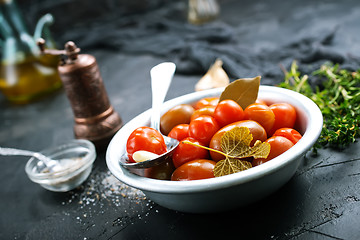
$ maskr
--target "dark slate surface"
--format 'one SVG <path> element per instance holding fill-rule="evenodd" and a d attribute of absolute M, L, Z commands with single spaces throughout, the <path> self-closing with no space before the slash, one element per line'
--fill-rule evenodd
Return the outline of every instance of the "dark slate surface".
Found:
<path fill-rule="evenodd" d="M 139 191 L 128 187 L 117 181 L 107 170 L 103 151 L 99 152 L 91 176 L 79 189 L 65 193 L 55 193 L 48 191 L 33 183 L 26 176 L 24 168 L 27 159 L 22 157 L 0 157 L 1 202 L 0 207 L 0 239 L 201 239 L 208 237 L 225 239 L 231 235 L 242 236 L 246 239 L 359 239 L 360 233 L 358 226 L 360 219 L 360 181 L 359 142 L 344 150 L 322 149 L 316 157 L 309 152 L 294 177 L 276 193 L 250 206 L 219 214 L 187 214 L 166 209 L 154 203 Z M 229 1 L 222 1 L 222 14 L 216 22 L 201 27 L 186 25 L 182 13 L 184 1 L 141 14 L 131 14 L 111 20 L 105 17 L 100 17 L 108 30 L 112 25 L 114 30 L 101 38 L 90 37 L 102 34 L 98 23 L 80 22 L 72 29 L 63 30 L 59 26 L 56 34 L 61 42 L 71 38 L 79 42 L 79 46 L 96 57 L 112 104 L 126 122 L 150 107 L 150 92 L 149 71 L 151 67 L 163 61 L 172 60 L 177 61 L 179 68 L 169 91 L 167 99 L 191 92 L 209 62 L 219 54 L 224 58 L 225 66 L 232 76 L 262 74 L 264 83 L 273 84 L 283 79 L 279 64 L 288 66 L 293 59 L 298 59 L 303 70 L 308 72 L 326 60 L 337 60 L 345 68 L 358 68 L 360 5 L 355 1 L 278 1 Z M 0 96 L 0 146 L 15 147 L 33 150 L 40 150 L 73 138 L 73 115 L 68 101 L 62 90 L 45 99 L 28 105 L 14 106 Z M 142 41 L 156 43 L 156 39 L 162 40 L 163 52 L 159 53 L 148 46 L 141 47 L 141 33 L 145 34 Z M 167 15 L 170 22 L 160 24 L 157 19 Z M 178 36 L 178 41 L 174 42 L 176 31 L 174 26 L 183 34 Z M 114 39 L 106 44 L 98 44 L 107 39 Z M 220 36 L 214 40 L 216 28 Z M 129 38 L 126 42 L 125 32 Z M 172 14 L 166 13 L 167 8 Z"/>

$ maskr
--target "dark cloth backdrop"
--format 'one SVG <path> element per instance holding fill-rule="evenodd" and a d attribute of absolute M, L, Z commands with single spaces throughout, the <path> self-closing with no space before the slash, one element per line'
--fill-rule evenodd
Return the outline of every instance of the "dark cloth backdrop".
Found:
<path fill-rule="evenodd" d="M 262 84 L 275 84 L 283 80 L 283 74 L 280 64 L 288 69 L 292 61 L 297 60 L 301 71 L 309 74 L 323 63 L 328 61 L 339 64 L 344 68 L 354 70 L 359 68 L 359 47 L 354 47 L 360 36 L 357 25 L 360 21 L 359 4 L 355 1 L 348 1 L 339 7 L 338 1 L 293 1 L 285 2 L 273 0 L 274 1 L 258 1 L 254 3 L 250 1 L 221 1 L 221 14 L 217 20 L 203 25 L 193 25 L 186 23 L 186 12 L 187 6 L 184 1 L 166 3 L 152 11 L 99 18 L 95 21 L 80 23 L 69 27 L 56 39 L 61 44 L 68 40 L 74 40 L 80 48 L 86 49 L 103 47 L 129 54 L 149 54 L 165 57 L 177 64 L 177 74 L 203 74 L 217 58 L 223 59 L 224 68 L 232 79 L 262 75 Z M 228 13 L 238 12 L 235 19 L 234 14 Z"/>

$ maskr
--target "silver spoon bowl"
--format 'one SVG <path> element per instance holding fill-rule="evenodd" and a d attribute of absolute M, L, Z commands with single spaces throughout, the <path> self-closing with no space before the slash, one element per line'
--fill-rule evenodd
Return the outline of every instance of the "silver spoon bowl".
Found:
<path fill-rule="evenodd" d="M 150 72 L 151 78 L 152 100 L 152 113 L 151 117 L 150 126 L 161 133 L 160 128 L 160 121 L 161 107 L 163 103 L 171 82 L 176 68 L 175 64 L 170 62 L 164 62 L 153 67 Z M 167 147 L 167 152 L 153 159 L 135 163 L 128 162 L 128 158 L 127 154 L 122 155 L 119 162 L 122 166 L 128 169 L 144 169 L 154 167 L 171 160 L 171 157 L 175 148 L 179 145 L 179 141 L 177 140 L 163 135 L 164 140 Z"/>

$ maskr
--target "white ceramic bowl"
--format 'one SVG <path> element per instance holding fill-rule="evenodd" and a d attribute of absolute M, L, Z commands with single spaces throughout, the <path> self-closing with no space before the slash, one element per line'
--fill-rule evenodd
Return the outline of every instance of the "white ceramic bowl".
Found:
<path fill-rule="evenodd" d="M 321 112 L 315 103 L 306 97 L 296 92 L 281 88 L 269 86 L 260 86 L 258 98 L 265 100 L 267 103 L 286 102 L 291 104 L 297 109 L 297 118 L 296 127 L 303 135 L 302 139 L 289 150 L 277 157 L 263 164 L 241 172 L 217 178 L 191 181 L 171 181 L 152 179 L 135 175 L 119 165 L 119 158 L 126 152 L 125 147 L 127 139 L 131 132 L 137 127 L 149 125 L 151 109 L 150 109 L 139 115 L 129 122 L 119 130 L 110 143 L 107 150 L 106 157 L 107 166 L 114 176 L 124 183 L 143 191 L 147 197 L 162 206 L 179 211 L 197 213 L 215 212 L 227 210 L 242 206 L 258 200 L 274 192 L 287 182 L 295 173 L 303 156 L 312 146 L 318 138 L 322 130 L 323 118 Z M 219 96 L 223 89 L 213 89 L 210 90 L 192 93 L 171 100 L 164 103 L 163 108 L 163 114 L 173 106 L 184 103 L 191 103 L 205 97 L 215 96 Z"/>

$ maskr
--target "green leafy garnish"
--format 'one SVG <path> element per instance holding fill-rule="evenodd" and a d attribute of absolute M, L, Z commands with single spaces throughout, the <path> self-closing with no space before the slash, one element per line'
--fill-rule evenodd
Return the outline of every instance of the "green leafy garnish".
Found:
<path fill-rule="evenodd" d="M 224 134 L 221 138 L 221 147 L 222 151 L 220 151 L 195 144 L 189 141 L 183 141 L 183 143 L 191 144 L 212 151 L 222 154 L 226 158 L 216 163 L 214 170 L 215 177 L 222 176 L 238 172 L 248 169 L 252 167 L 251 163 L 243 159 L 245 158 L 251 157 L 258 158 L 266 158 L 270 152 L 270 144 L 263 142 L 259 141 L 259 140 L 255 142 L 254 146 L 250 146 L 253 137 L 250 131 L 247 127 L 236 127 L 232 129 L 224 133 Z"/>
<path fill-rule="evenodd" d="M 359 124 L 360 120 L 360 71 L 352 72 L 342 69 L 340 69 L 338 65 L 324 64 L 319 69 L 311 74 L 314 76 L 325 78 L 323 84 L 313 89 L 308 82 L 309 76 L 303 75 L 298 71 L 298 67 L 295 61 L 294 61 L 289 72 L 285 71 L 285 80 L 279 86 L 299 92 L 313 100 L 319 106 L 324 118 L 322 133 L 314 147 L 315 153 L 317 148 L 328 145 L 342 148 L 356 141 L 360 134 Z"/>

